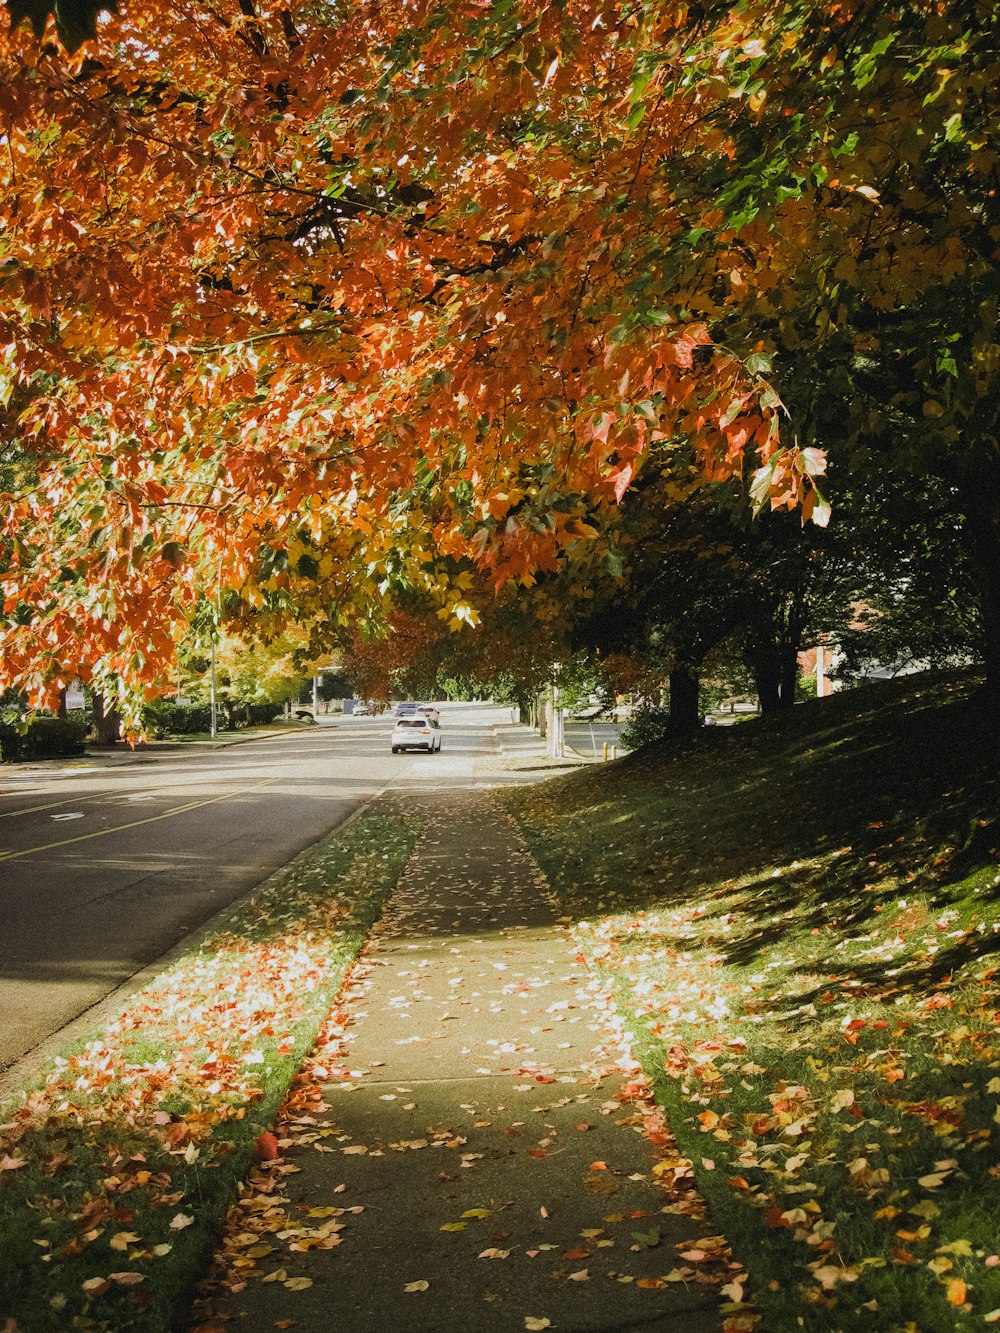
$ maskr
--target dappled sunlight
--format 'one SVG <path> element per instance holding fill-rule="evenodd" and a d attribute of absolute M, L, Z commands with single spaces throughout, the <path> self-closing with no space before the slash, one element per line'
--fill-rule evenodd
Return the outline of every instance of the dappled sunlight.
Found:
<path fill-rule="evenodd" d="M 573 917 L 581 952 L 615 990 L 702 1188 L 771 1278 L 776 1326 L 790 1326 L 806 1303 L 824 1328 L 860 1327 L 868 1319 L 900 1328 L 918 1307 L 936 1328 L 969 1299 L 975 1311 L 1000 1308 L 1000 1259 L 982 1214 L 1000 1198 L 1000 1152 L 995 1129 L 1000 1051 L 1000 860 L 995 816 L 999 775 L 963 704 L 942 705 L 924 683 L 911 710 L 905 684 L 889 687 L 889 706 L 852 716 L 851 697 L 795 714 L 680 753 L 650 751 L 625 761 L 613 798 L 594 802 L 594 774 L 575 775 L 510 799 L 553 885 Z"/>
<path fill-rule="evenodd" d="M 203 1246 L 212 1210 L 196 1225 L 200 1210 L 245 1172 L 262 1127 L 250 1117 L 258 1113 L 266 1124 L 297 1063 L 308 1049 L 374 914 L 392 885 L 416 835 L 403 821 L 386 814 L 375 822 L 356 821 L 347 837 L 309 850 L 233 912 L 228 924 L 182 955 L 83 1042 L 55 1057 L 20 1095 L 8 1094 L 0 1137 L 4 1214 L 31 1218 L 27 1231 L 8 1236 L 8 1254 L 29 1269 L 41 1300 L 89 1302 L 119 1326 L 150 1284 L 183 1282 L 192 1259 L 182 1233 L 195 1226 Z M 37 1259 L 38 1231 L 44 1228 L 43 1248 L 56 1262 L 40 1270 Z M 54 978 L 40 969 L 37 984 L 51 986 Z M 135 1232 L 125 1229 L 135 1215 Z"/>

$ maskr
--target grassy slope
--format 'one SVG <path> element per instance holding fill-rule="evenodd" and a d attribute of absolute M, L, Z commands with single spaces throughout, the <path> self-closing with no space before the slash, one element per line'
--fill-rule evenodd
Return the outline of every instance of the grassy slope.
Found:
<path fill-rule="evenodd" d="M 983 730 L 967 700 L 972 683 L 962 676 L 936 674 L 857 690 L 800 707 L 782 718 L 708 731 L 682 746 L 639 752 L 609 770 L 601 766 L 508 794 L 507 800 L 562 901 L 580 920 L 581 945 L 615 979 L 647 1065 L 720 1224 L 746 1262 L 767 1328 L 941 1330 L 1000 1320 L 1000 970 L 995 965 L 1000 944 L 1000 787 L 996 738 Z"/>

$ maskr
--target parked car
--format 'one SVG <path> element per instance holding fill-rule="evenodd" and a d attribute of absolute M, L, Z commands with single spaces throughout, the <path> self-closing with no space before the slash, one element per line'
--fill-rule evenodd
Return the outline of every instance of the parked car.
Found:
<path fill-rule="evenodd" d="M 430 754 L 440 750 L 441 742 L 440 731 L 436 723 L 430 719 L 413 715 L 398 718 L 391 734 L 391 749 L 393 754 L 410 749 L 423 749 Z"/>
<path fill-rule="evenodd" d="M 395 715 L 398 717 L 415 714 L 417 710 L 417 704 L 414 702 L 400 702 L 395 707 Z"/>
<path fill-rule="evenodd" d="M 440 720 L 440 712 L 434 705 L 428 704 L 422 704 L 417 706 L 416 711 L 418 715 L 430 718 L 432 721 L 437 722 Z"/>

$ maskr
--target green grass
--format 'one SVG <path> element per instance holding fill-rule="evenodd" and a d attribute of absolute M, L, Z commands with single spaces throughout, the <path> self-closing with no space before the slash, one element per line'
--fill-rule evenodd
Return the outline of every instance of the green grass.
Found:
<path fill-rule="evenodd" d="M 408 858 L 419 832 L 412 822 L 382 814 L 360 817 L 273 876 L 228 919 L 223 929 L 173 963 L 102 1030 L 56 1057 L 35 1083 L 0 1109 L 0 1318 L 20 1333 L 52 1333 L 70 1328 L 99 1333 L 166 1333 L 185 1313 L 228 1206 L 254 1160 L 257 1136 L 268 1128 L 366 936 Z"/>
<path fill-rule="evenodd" d="M 614 984 L 645 1064 L 719 1225 L 747 1265 L 766 1328 L 946 1330 L 1000 1320 L 1000 906 L 1000 784 L 996 741 L 969 700 L 975 682 L 960 674 L 934 674 L 849 692 L 734 729 L 710 729 L 687 743 L 638 752 L 608 770 L 593 768 L 504 796 L 567 911 L 576 916 L 581 947 Z"/>

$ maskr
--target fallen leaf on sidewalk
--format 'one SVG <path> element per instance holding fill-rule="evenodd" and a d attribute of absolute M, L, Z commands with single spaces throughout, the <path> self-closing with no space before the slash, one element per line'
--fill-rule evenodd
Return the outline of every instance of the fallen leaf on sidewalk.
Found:
<path fill-rule="evenodd" d="M 425 1280 L 419 1280 L 404 1285 L 403 1292 L 412 1293 L 424 1292 L 429 1289 L 429 1282 Z"/>
<path fill-rule="evenodd" d="M 255 1142 L 256 1153 L 259 1160 L 264 1161 L 274 1160 L 280 1156 L 277 1137 L 272 1133 L 268 1131 L 259 1135 Z"/>

